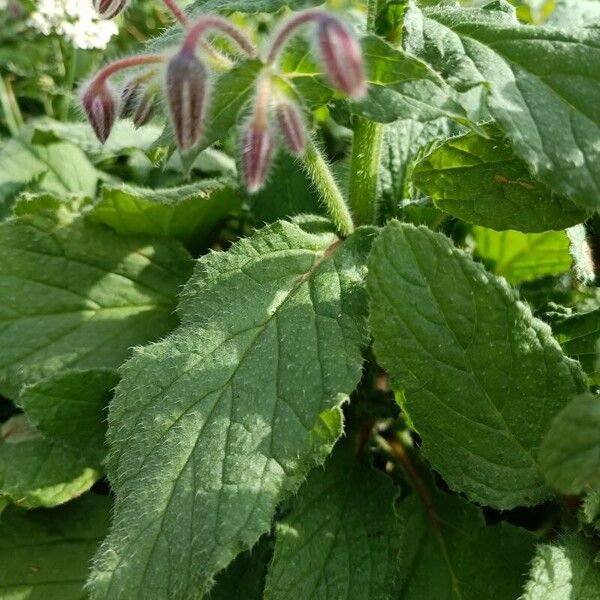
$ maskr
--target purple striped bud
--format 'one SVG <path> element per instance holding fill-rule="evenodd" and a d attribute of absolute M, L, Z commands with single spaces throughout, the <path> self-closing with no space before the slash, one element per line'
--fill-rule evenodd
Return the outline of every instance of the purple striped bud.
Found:
<path fill-rule="evenodd" d="M 106 19 L 111 19 L 118 15 L 126 6 L 129 0 L 93 0 L 93 6 L 101 18 Z"/>
<path fill-rule="evenodd" d="M 271 129 L 268 124 L 253 119 L 244 132 L 242 138 L 242 169 L 245 186 L 249 193 L 256 193 L 261 189 L 266 181 L 272 160 L 274 147 L 274 140 Z"/>
<path fill-rule="evenodd" d="M 109 136 L 115 121 L 116 113 L 116 104 L 112 92 L 106 83 L 93 84 L 82 94 L 82 105 L 86 115 L 98 139 L 104 143 Z"/>
<path fill-rule="evenodd" d="M 303 155 L 306 147 L 306 135 L 303 120 L 300 111 L 295 104 L 285 101 L 277 105 L 276 114 L 279 128 L 283 141 L 288 149 L 294 154 L 299 155 Z"/>
<path fill-rule="evenodd" d="M 142 85 L 139 79 L 134 79 L 127 82 L 123 87 L 121 91 L 119 105 L 119 118 L 126 118 L 132 116 L 139 101 L 142 91 Z"/>
<path fill-rule="evenodd" d="M 133 116 L 133 122 L 136 129 L 146 124 L 151 118 L 153 114 L 156 95 L 153 91 L 148 90 L 140 96 Z"/>
<path fill-rule="evenodd" d="M 326 16 L 320 19 L 318 23 L 317 42 L 323 65 L 330 83 L 335 87 L 353 98 L 358 99 L 364 98 L 367 91 L 367 85 L 365 77 L 361 48 L 350 32 L 336 17 Z"/>
<path fill-rule="evenodd" d="M 197 143 L 203 132 L 204 118 L 209 97 L 209 83 L 207 69 L 196 57 L 193 53 L 183 50 L 173 57 L 169 63 L 167 71 L 167 95 L 171 118 L 179 149 L 187 150 Z"/>

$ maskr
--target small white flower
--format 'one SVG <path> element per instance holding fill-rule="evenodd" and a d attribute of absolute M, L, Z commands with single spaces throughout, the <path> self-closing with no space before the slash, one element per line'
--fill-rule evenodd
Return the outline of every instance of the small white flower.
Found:
<path fill-rule="evenodd" d="M 119 32 L 116 24 L 112 21 L 101 20 L 89 0 L 39 0 L 37 8 L 32 14 L 28 22 L 30 26 L 44 35 L 57 34 L 75 47 L 83 49 L 105 49 L 110 39 Z M 1 3 L 7 0 L 0 0 Z"/>

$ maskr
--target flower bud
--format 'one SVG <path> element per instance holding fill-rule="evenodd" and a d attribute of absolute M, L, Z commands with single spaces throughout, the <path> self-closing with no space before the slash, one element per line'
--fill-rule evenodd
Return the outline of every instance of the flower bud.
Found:
<path fill-rule="evenodd" d="M 137 105 L 133 114 L 133 122 L 136 129 L 146 124 L 151 118 L 153 114 L 156 95 L 153 91 L 147 90 L 146 92 L 140 95 Z"/>
<path fill-rule="evenodd" d="M 317 42 L 323 65 L 330 83 L 336 88 L 356 99 L 365 98 L 367 87 L 361 50 L 359 45 L 347 28 L 336 18 L 328 15 L 320 19 L 318 23 Z"/>
<path fill-rule="evenodd" d="M 200 138 L 203 131 L 204 117 L 209 96 L 209 83 L 207 69 L 196 57 L 193 53 L 184 50 L 175 55 L 169 63 L 167 71 L 167 96 L 170 113 L 178 145 L 183 151 L 191 148 Z"/>
<path fill-rule="evenodd" d="M 288 149 L 294 154 L 301 155 L 304 153 L 306 145 L 306 135 L 303 120 L 300 112 L 296 105 L 290 102 L 284 101 L 277 106 L 276 113 L 279 128 L 283 141 Z"/>
<path fill-rule="evenodd" d="M 121 91 L 119 105 L 119 118 L 126 118 L 133 115 L 140 98 L 142 91 L 142 85 L 140 81 L 136 79 L 134 79 L 127 82 L 123 87 Z"/>
<path fill-rule="evenodd" d="M 111 19 L 118 15 L 126 6 L 129 0 L 93 0 L 93 6 L 101 18 L 106 19 Z"/>
<path fill-rule="evenodd" d="M 107 84 L 103 83 L 99 85 L 91 84 L 82 96 L 82 105 L 86 115 L 98 139 L 104 143 L 109 136 L 115 120 L 116 112 L 115 100 L 112 92 Z"/>
<path fill-rule="evenodd" d="M 269 124 L 253 119 L 244 132 L 242 138 L 242 169 L 245 186 L 249 193 L 254 193 L 260 190 L 263 186 L 267 178 L 272 159 L 274 146 L 274 140 Z"/>

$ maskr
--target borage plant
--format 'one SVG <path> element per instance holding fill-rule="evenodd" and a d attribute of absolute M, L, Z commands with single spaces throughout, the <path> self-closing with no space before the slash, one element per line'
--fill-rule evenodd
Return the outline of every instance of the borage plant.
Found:
<path fill-rule="evenodd" d="M 470 9 L 451 2 L 379 1 L 304 7 L 302 2 L 209 0 L 189 15 L 167 2 L 179 24 L 146 53 L 109 63 L 81 89 L 82 106 L 99 140 L 109 143 L 119 118 L 132 118 L 138 128 L 165 110 L 169 122 L 153 150 L 176 145 L 191 181 L 181 188 L 154 191 L 106 182 L 98 199 L 23 194 L 0 229 L 3 264 L 0 275 L 2 389 L 23 411 L 4 422 L 0 447 L 0 501 L 31 509 L 64 504 L 107 476 L 91 493 L 52 511 L 7 507 L 0 524 L 1 590 L 65 599 L 79 596 L 82 582 L 92 599 L 215 599 L 590 600 L 599 599 L 600 417 L 595 359 L 600 309 L 594 289 L 600 230 L 600 26 L 582 27 L 571 3 L 567 19 L 539 27 L 520 23 L 504 0 Z M 215 143 L 238 162 L 218 179 L 198 178 L 196 165 Z M 128 2 L 99 0 L 94 7 L 108 18 L 120 13 Z M 567 229 L 578 276 L 555 277 L 569 269 Z M 232 213 L 243 235 L 232 241 Z M 22 550 L 25 535 L 35 548 Z"/>

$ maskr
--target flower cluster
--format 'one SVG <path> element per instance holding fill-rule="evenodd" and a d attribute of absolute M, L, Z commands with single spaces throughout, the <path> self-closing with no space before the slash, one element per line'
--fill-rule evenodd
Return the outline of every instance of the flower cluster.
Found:
<path fill-rule="evenodd" d="M 346 26 L 336 17 L 324 10 L 310 9 L 294 14 L 276 31 L 264 55 L 260 57 L 257 49 L 242 30 L 224 18 L 209 15 L 200 17 L 193 24 L 177 9 L 172 0 L 164 0 L 186 30 L 182 44 L 173 55 L 142 55 L 117 61 L 102 69 L 83 91 L 82 98 L 83 107 L 99 139 L 105 141 L 117 116 L 132 116 L 137 126 L 148 119 L 158 88 L 156 63 L 166 62 L 164 85 L 173 130 L 180 150 L 185 152 L 200 142 L 204 133 L 207 112 L 211 98 L 210 57 L 214 58 L 216 51 L 204 38 L 208 32 L 215 32 L 229 39 L 246 58 L 261 60 L 263 67 L 256 81 L 250 117 L 241 131 L 240 141 L 242 174 L 246 188 L 251 193 L 258 191 L 266 181 L 276 146 L 280 144 L 293 154 L 303 156 L 307 145 L 306 125 L 301 97 L 279 67 L 279 60 L 288 42 L 300 27 L 311 24 L 316 28 L 316 51 L 324 72 L 332 87 L 356 99 L 364 98 L 367 88 L 360 47 Z M 119 100 L 108 84 L 109 77 L 122 68 L 154 65 L 123 85 Z M 94 4 L 103 16 L 110 17 L 122 11 L 127 0 L 94 0 Z"/>
<path fill-rule="evenodd" d="M 55 34 L 61 36 L 69 43 L 78 48 L 85 49 L 104 49 L 112 37 L 118 33 L 118 28 L 113 22 L 101 20 L 99 14 L 90 5 L 89 0 L 39 0 L 35 11 L 31 14 L 28 24 L 45 35 Z"/>

